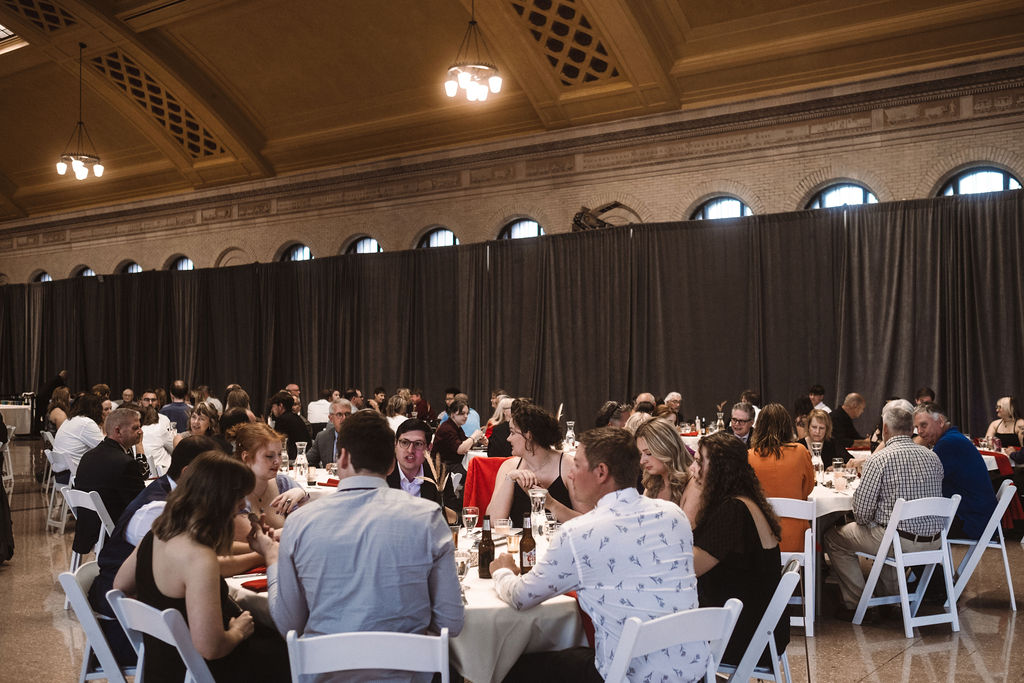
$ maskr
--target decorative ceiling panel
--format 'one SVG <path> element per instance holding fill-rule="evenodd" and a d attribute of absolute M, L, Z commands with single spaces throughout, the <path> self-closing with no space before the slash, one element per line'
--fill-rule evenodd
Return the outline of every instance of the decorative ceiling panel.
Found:
<path fill-rule="evenodd" d="M 76 24 L 76 20 L 71 14 L 55 3 L 32 0 L 4 0 L 4 5 L 31 22 L 42 31 L 49 33 Z"/>
<path fill-rule="evenodd" d="M 543 49 L 546 57 L 564 86 L 571 87 L 619 78 L 619 69 L 598 35 L 595 28 L 574 0 L 512 0 L 511 4 L 517 13 L 527 24 L 531 35 Z"/>

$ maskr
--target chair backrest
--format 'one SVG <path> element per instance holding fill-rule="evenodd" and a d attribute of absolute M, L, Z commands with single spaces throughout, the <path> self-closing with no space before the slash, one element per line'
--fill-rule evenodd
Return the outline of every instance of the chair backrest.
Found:
<path fill-rule="evenodd" d="M 498 470 L 508 458 L 499 458 L 477 457 L 471 460 L 467 472 L 464 492 L 464 506 L 474 506 L 479 507 L 481 514 L 477 525 L 482 524 L 482 520 L 493 493 Z"/>
<path fill-rule="evenodd" d="M 158 610 L 137 600 L 125 597 L 120 590 L 111 590 L 106 594 L 114 612 L 139 656 L 138 665 L 141 669 L 144 665 L 144 647 L 143 634 L 147 634 L 175 647 L 184 662 L 187 673 L 185 681 L 197 683 L 216 683 L 205 661 L 193 645 L 188 627 L 181 613 L 174 609 Z"/>
<path fill-rule="evenodd" d="M 295 630 L 290 630 L 286 638 L 293 681 L 300 681 L 302 675 L 368 669 L 381 669 L 422 672 L 440 672 L 443 683 L 449 683 L 449 630 L 443 627 L 439 636 L 433 636 L 392 632 L 353 632 L 304 637 L 300 638 Z"/>
<path fill-rule="evenodd" d="M 698 608 L 675 613 L 644 622 L 634 616 L 626 620 L 606 680 L 611 683 L 624 682 L 630 661 L 645 654 L 683 643 L 704 640 L 709 642 L 709 660 L 707 666 L 707 675 L 712 681 L 742 608 L 742 602 L 732 597 L 723 607 Z"/>
<path fill-rule="evenodd" d="M 793 593 L 799 580 L 799 563 L 793 558 L 785 567 L 776 590 L 751 638 L 743 655 L 729 679 L 746 682 L 751 678 L 759 660 L 771 640 L 773 645 L 774 632 Z"/>
<path fill-rule="evenodd" d="M 49 446 L 52 450 L 53 446 L 54 438 L 52 433 L 44 429 L 41 433 L 45 445 Z"/>
<path fill-rule="evenodd" d="M 12 440 L 16 434 L 16 426 L 12 425 L 4 425 L 7 431 L 6 436 L 7 437 L 4 443 L 4 448 L 9 454 L 10 450 L 10 445 Z"/>
<path fill-rule="evenodd" d="M 988 522 L 979 539 L 979 545 L 984 545 L 991 541 L 997 530 L 1007 509 L 1017 494 L 1017 489 L 1012 480 L 1007 479 L 1002 482 L 997 492 L 997 504 Z"/>
<path fill-rule="evenodd" d="M 897 535 L 897 529 L 900 522 L 916 518 L 929 516 L 943 518 L 944 523 L 941 532 L 941 538 L 944 544 L 961 498 L 960 494 L 954 494 L 951 498 L 939 497 L 931 497 L 915 499 L 909 501 L 899 497 L 896 502 L 880 546 L 879 553 L 887 552 L 889 545 Z"/>
<path fill-rule="evenodd" d="M 59 575 L 59 581 L 85 633 L 87 641 L 108 679 L 112 683 L 125 683 L 125 675 L 135 675 L 134 667 L 120 668 L 87 597 L 92 584 L 99 572 L 97 561 L 90 561 L 80 566 L 74 573 L 64 572 Z M 82 656 L 88 658 L 90 654 L 88 647 Z"/>
<path fill-rule="evenodd" d="M 44 453 L 51 466 L 52 471 L 57 472 L 68 471 L 70 476 L 69 483 L 73 485 L 75 476 L 75 468 L 72 467 L 71 459 L 66 455 L 58 451 L 50 449 L 44 449 Z"/>
<path fill-rule="evenodd" d="M 813 522 L 816 518 L 816 504 L 814 501 L 786 498 L 780 498 L 774 497 L 768 499 L 778 517 L 800 519 Z"/>
<path fill-rule="evenodd" d="M 87 492 L 74 489 L 70 487 L 62 487 L 60 491 L 73 513 L 78 520 L 78 508 L 83 508 L 91 510 L 100 518 L 101 527 L 96 546 L 97 555 L 102 548 L 105 540 L 114 532 L 115 524 L 105 506 L 98 491 L 91 491 Z"/>

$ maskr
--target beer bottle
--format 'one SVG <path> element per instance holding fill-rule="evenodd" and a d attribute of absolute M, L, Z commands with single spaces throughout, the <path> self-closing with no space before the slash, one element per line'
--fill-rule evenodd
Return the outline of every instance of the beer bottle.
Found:
<path fill-rule="evenodd" d="M 491 534 L 491 524 L 489 515 L 484 515 L 483 520 L 483 528 L 478 550 L 478 562 L 479 578 L 491 579 L 490 565 L 494 558 L 494 545 Z"/>
<path fill-rule="evenodd" d="M 531 516 L 528 514 L 524 516 L 523 527 L 523 534 L 520 543 L 520 569 L 522 574 L 525 574 L 531 570 L 536 563 L 536 542 L 532 534 L 531 521 Z"/>

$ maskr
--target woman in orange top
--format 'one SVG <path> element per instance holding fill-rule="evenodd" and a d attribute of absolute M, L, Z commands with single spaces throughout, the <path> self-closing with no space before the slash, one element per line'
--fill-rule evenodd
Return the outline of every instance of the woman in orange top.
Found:
<path fill-rule="evenodd" d="M 814 469 L 806 447 L 794 441 L 794 423 L 787 410 L 781 404 L 771 403 L 761 410 L 751 438 L 751 447 L 748 453 L 748 461 L 756 473 L 766 497 L 776 497 L 806 500 L 815 485 Z M 781 551 L 786 552 L 798 552 L 803 550 L 804 531 L 809 528 L 809 523 L 804 520 L 785 518 L 781 519 L 782 526 Z"/>

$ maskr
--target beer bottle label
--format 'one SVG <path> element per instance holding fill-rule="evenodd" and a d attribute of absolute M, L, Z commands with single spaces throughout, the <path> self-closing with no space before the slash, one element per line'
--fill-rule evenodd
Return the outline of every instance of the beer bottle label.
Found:
<path fill-rule="evenodd" d="M 536 549 L 531 549 L 523 555 L 522 562 L 523 566 L 532 567 L 536 565 Z"/>

